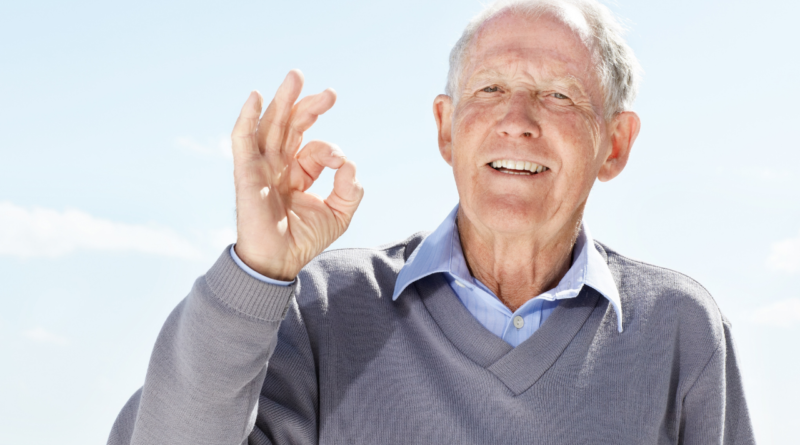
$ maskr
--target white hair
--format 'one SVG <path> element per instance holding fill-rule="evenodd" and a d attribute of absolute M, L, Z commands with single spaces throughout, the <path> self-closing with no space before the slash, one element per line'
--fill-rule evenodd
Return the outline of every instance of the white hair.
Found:
<path fill-rule="evenodd" d="M 471 42 L 483 24 L 502 13 L 507 12 L 536 17 L 546 14 L 551 14 L 575 32 L 593 54 L 604 93 L 604 104 L 605 116 L 608 120 L 617 113 L 631 109 L 632 105 L 637 93 L 641 68 L 632 50 L 623 39 L 624 29 L 608 9 L 595 0 L 497 0 L 470 21 L 450 53 L 450 64 L 445 92 L 457 102 L 463 66 Z"/>

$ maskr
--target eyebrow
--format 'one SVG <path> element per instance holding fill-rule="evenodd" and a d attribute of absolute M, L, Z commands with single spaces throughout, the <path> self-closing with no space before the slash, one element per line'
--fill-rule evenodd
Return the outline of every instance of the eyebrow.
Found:
<path fill-rule="evenodd" d="M 567 75 L 565 76 L 549 76 L 543 80 L 539 80 L 535 83 L 544 85 L 553 84 L 562 85 L 571 90 L 574 89 L 585 95 L 588 94 L 585 89 L 582 82 L 573 75 Z M 469 78 L 465 85 L 465 86 L 469 86 L 476 82 L 493 78 L 504 78 L 508 75 L 490 68 L 485 68 L 478 71 Z M 545 73 L 547 76 L 549 73 Z"/>
<path fill-rule="evenodd" d="M 544 83 L 558 84 L 566 86 L 570 90 L 576 90 L 583 94 L 588 94 L 583 84 L 579 79 L 572 75 L 568 75 L 566 76 L 561 76 L 550 79 Z"/>

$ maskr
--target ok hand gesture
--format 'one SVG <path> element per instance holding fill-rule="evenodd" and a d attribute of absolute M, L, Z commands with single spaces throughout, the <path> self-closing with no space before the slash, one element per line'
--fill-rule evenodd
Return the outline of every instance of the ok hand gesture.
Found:
<path fill-rule="evenodd" d="M 303 75 L 298 69 L 289 72 L 262 117 L 262 96 L 256 91 L 252 92 L 243 107 L 232 133 L 237 214 L 238 240 L 235 249 L 240 259 L 252 269 L 270 278 L 288 281 L 293 280 L 302 268 L 338 238 L 347 228 L 363 196 L 363 188 L 356 178 L 356 165 L 347 159 L 337 146 L 323 141 L 310 141 L 299 151 L 303 136 L 320 115 L 332 107 L 337 97 L 332 88 L 297 101 L 302 89 Z M 333 190 L 327 198 L 323 199 L 306 191 L 319 176 L 325 167 L 336 169 Z"/>

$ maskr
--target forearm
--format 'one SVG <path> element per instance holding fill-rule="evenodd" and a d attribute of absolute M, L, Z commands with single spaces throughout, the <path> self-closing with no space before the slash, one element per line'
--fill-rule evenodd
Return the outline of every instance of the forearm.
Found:
<path fill-rule="evenodd" d="M 237 266 L 226 251 L 208 273 L 196 281 L 191 292 L 170 315 L 158 337 L 138 404 L 130 402 L 125 409 L 137 409 L 137 414 L 122 412 L 108 443 L 148 444 L 152 443 L 189 444 L 243 443 L 252 428 L 260 390 L 263 383 L 267 362 L 275 347 L 279 327 L 295 287 L 282 287 L 261 282 L 248 275 Z"/>
<path fill-rule="evenodd" d="M 321 141 L 311 141 L 301 150 L 302 134 L 335 103 L 336 95 L 332 89 L 298 100 L 304 82 L 300 71 L 291 71 L 262 115 L 262 96 L 251 91 L 231 134 L 237 207 L 237 244 L 235 252 L 226 250 L 207 275 L 198 279 L 190 294 L 171 314 L 157 340 L 141 395 L 132 399 L 120 415 L 109 439 L 109 444 L 180 443 L 243 443 L 253 426 L 268 361 L 276 346 L 278 331 L 295 287 L 264 283 L 271 280 L 292 281 L 305 266 L 346 230 L 363 196 L 363 188 L 355 178 L 356 167 L 335 145 Z M 305 192 L 326 168 L 335 169 L 333 192 L 325 199 Z M 253 270 L 251 276 L 234 262 L 232 255 L 237 254 L 244 268 Z M 313 416 L 315 385 L 311 385 L 309 400 Z"/>
<path fill-rule="evenodd" d="M 755 443 L 732 338 L 729 325 L 726 321 L 723 325 L 725 337 L 704 368 L 684 399 L 681 426 L 681 444 L 691 445 L 696 444 L 751 445 Z"/>

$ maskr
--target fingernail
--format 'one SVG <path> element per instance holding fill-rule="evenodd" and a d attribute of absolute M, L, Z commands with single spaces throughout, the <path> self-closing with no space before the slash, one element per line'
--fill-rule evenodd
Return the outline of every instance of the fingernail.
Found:
<path fill-rule="evenodd" d="M 300 79 L 302 82 L 304 79 L 304 75 L 300 69 L 296 68 L 291 70 L 289 71 L 291 72 L 287 73 L 286 79 L 287 79 L 292 75 L 290 74 L 295 73 Z"/>
<path fill-rule="evenodd" d="M 340 157 L 344 158 L 345 156 L 343 152 L 338 145 L 336 145 L 332 144 L 331 155 L 331 156 L 336 157 Z"/>
<path fill-rule="evenodd" d="M 254 105 L 255 106 L 260 107 L 260 95 L 258 91 L 259 90 L 252 90 L 247 100 L 248 103 L 253 103 Z"/>

